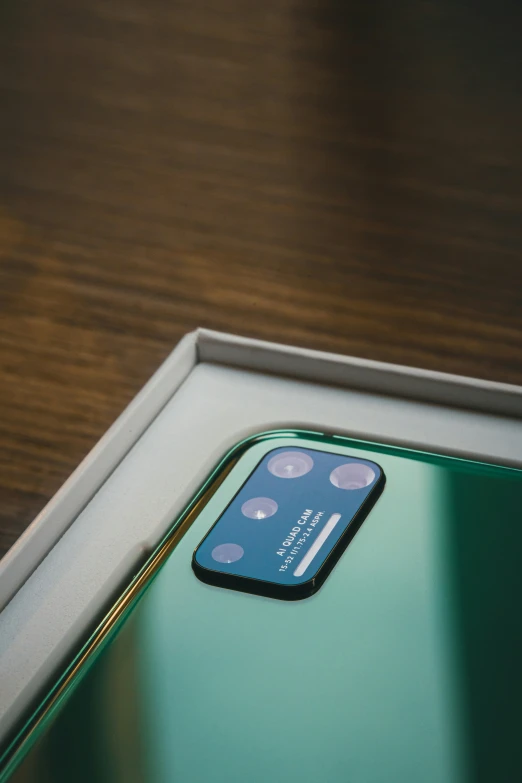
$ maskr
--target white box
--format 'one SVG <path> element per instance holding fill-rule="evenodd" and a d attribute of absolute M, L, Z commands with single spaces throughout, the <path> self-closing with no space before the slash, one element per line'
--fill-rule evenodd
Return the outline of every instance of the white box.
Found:
<path fill-rule="evenodd" d="M 255 432 L 291 427 L 330 432 L 522 467 L 522 388 L 273 344 L 204 330 L 188 334 L 0 563 L 0 669 L 1 675 L 0 738 L 13 727 L 60 663 L 67 659 L 115 592 L 162 537 L 219 458 L 238 441 Z"/>

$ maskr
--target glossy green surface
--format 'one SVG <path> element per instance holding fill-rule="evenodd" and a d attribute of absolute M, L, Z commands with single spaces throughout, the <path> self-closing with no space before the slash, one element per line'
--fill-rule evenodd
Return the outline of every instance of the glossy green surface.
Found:
<path fill-rule="evenodd" d="M 522 598 L 522 474 L 518 471 L 338 439 L 287 439 L 256 442 L 242 457 L 178 545 L 111 644 L 107 646 L 14 773 L 11 783 L 84 783 L 298 783 L 449 783 L 522 781 L 520 730 L 522 631 L 519 606 Z M 224 590 L 198 582 L 191 569 L 191 553 L 262 455 L 272 448 L 288 443 L 376 459 L 387 476 L 386 489 L 318 594 L 302 601 L 286 602 Z"/>

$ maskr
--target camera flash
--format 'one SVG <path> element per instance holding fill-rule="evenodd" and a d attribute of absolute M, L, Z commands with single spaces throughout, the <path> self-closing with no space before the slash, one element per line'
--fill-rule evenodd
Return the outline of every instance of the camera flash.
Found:
<path fill-rule="evenodd" d="M 341 518 L 341 514 L 337 513 L 333 513 L 321 532 L 297 567 L 294 572 L 294 576 L 299 577 L 303 575 Z"/>

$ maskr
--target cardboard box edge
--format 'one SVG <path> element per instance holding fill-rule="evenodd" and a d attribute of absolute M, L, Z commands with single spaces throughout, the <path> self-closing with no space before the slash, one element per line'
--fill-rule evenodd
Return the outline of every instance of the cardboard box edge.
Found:
<path fill-rule="evenodd" d="M 199 327 L 183 337 L 167 358 L 0 561 L 0 612 L 96 493 L 199 362 L 208 362 L 314 381 L 407 398 L 517 417 L 522 417 L 522 387 L 336 354 L 270 342 Z"/>
<path fill-rule="evenodd" d="M 46 556 L 56 542 L 78 516 L 183 382 L 198 361 L 198 332 L 194 331 L 184 336 L 165 360 L 109 428 L 0 561 L 0 611 L 2 610 Z"/>

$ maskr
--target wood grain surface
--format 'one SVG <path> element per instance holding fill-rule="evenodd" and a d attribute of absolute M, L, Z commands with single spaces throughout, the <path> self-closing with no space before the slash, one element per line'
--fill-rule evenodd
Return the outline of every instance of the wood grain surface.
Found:
<path fill-rule="evenodd" d="M 6 551 L 183 335 L 199 325 L 266 339 L 522 384 L 522 89 L 521 4 L 500 1 L 368 2 L 361 0 L 113 0 L 3 0 L 0 11 L 0 549 Z"/>

